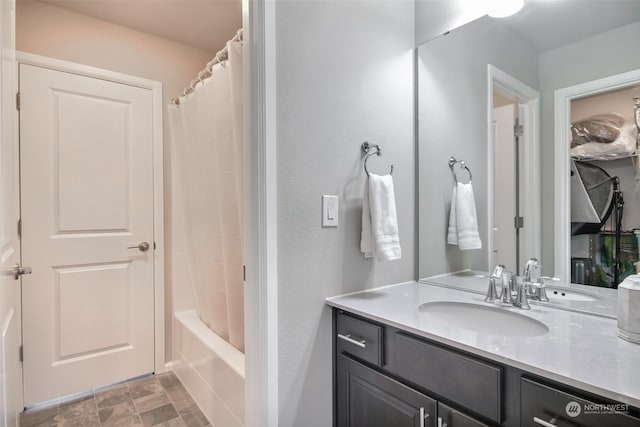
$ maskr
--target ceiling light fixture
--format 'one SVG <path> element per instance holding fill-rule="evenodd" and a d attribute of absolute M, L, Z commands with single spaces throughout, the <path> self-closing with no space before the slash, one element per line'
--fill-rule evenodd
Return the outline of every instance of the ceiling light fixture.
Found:
<path fill-rule="evenodd" d="M 502 18 L 511 16 L 515 14 L 521 10 L 524 5 L 524 0 L 506 0 L 501 3 L 501 5 L 489 13 L 487 14 L 491 17 L 496 18 Z"/>

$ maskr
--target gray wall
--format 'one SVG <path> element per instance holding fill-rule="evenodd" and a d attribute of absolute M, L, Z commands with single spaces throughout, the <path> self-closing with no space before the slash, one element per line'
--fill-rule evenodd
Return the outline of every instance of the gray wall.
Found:
<path fill-rule="evenodd" d="M 542 122 L 541 143 L 542 185 L 542 263 L 545 274 L 553 274 L 554 252 L 554 211 L 553 192 L 555 179 L 554 172 L 554 118 L 553 107 L 555 90 L 629 71 L 640 68 L 640 55 L 637 48 L 640 37 L 640 21 L 602 34 L 543 53 L 540 57 L 540 79 Z"/>
<path fill-rule="evenodd" d="M 325 427 L 332 425 L 332 394 L 331 321 L 330 310 L 325 304 L 325 297 L 415 279 L 415 264 L 414 85 L 413 60 L 414 36 L 414 1 L 385 1 L 280 1 L 276 4 L 278 181 L 279 337 L 279 398 L 281 426 Z M 383 157 L 371 159 L 370 168 L 379 173 L 385 172 L 391 163 L 395 165 L 394 178 L 402 253 L 402 260 L 378 264 L 369 259 L 365 260 L 359 250 L 362 194 L 364 181 L 360 145 L 365 140 L 382 145 Z M 335 194 L 340 197 L 339 228 L 321 228 L 321 194 Z"/>
<path fill-rule="evenodd" d="M 487 157 L 487 65 L 492 64 L 535 89 L 538 85 L 538 53 L 495 19 L 484 17 L 418 47 L 418 70 L 419 102 L 418 106 L 419 196 L 419 278 L 470 268 L 487 271 L 488 218 L 487 213 Z M 472 171 L 479 230 L 483 245 L 482 250 L 460 251 L 458 247 L 446 244 L 446 237 L 453 179 L 447 161 L 450 156 L 465 160 Z M 466 181 L 466 174 L 458 174 Z"/>

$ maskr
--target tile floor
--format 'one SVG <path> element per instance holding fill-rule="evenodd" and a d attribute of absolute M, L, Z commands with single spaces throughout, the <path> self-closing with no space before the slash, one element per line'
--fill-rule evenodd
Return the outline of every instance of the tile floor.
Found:
<path fill-rule="evenodd" d="M 209 426 L 209 423 L 192 398 L 173 372 L 145 377 L 87 393 L 70 401 L 42 408 L 29 409 L 21 414 L 20 427 L 58 426 L 63 427 L 134 426 L 199 427 Z"/>

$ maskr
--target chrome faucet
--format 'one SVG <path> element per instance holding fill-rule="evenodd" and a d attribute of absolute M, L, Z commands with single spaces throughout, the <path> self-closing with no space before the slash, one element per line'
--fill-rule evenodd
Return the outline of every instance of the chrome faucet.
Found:
<path fill-rule="evenodd" d="M 517 280 L 515 274 L 507 270 L 505 266 L 499 264 L 494 269 L 489 278 L 489 287 L 485 299 L 486 302 L 494 302 L 513 303 L 516 290 L 517 292 Z M 496 285 L 500 281 L 501 286 L 500 292 L 498 293 Z"/>
<path fill-rule="evenodd" d="M 525 281 L 521 280 L 513 273 L 509 271 L 502 265 L 497 265 L 493 272 L 489 278 L 489 288 L 484 301 L 491 302 L 500 302 L 506 304 L 511 304 L 522 309 L 530 309 L 528 302 Z M 498 295 L 496 284 L 499 279 L 501 283 L 501 291 Z"/>
<path fill-rule="evenodd" d="M 535 258 L 530 258 L 526 263 L 523 274 L 523 283 L 525 288 L 526 294 L 528 298 L 544 302 L 548 302 L 549 300 L 546 294 L 546 286 L 544 282 L 545 277 L 540 276 L 541 267 L 539 261 Z"/>
<path fill-rule="evenodd" d="M 526 282 L 533 282 L 539 278 L 540 272 L 540 265 L 539 261 L 535 258 L 530 258 L 527 262 L 524 269 L 523 276 L 523 280 Z"/>

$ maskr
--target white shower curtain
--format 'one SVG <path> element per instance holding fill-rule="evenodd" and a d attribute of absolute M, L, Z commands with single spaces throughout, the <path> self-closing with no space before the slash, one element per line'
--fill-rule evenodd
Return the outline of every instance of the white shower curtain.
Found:
<path fill-rule="evenodd" d="M 180 99 L 180 106 L 168 105 L 170 125 L 174 176 L 177 183 L 174 201 L 180 204 L 183 224 L 175 224 L 178 229 L 184 230 L 184 261 L 198 314 L 204 323 L 239 350 L 244 352 L 244 313 L 242 215 L 242 99 L 243 95 L 242 78 L 242 42 L 229 42 L 227 46 L 229 58 L 225 63 L 213 65 L 212 76 L 199 83 L 193 93 Z"/>

